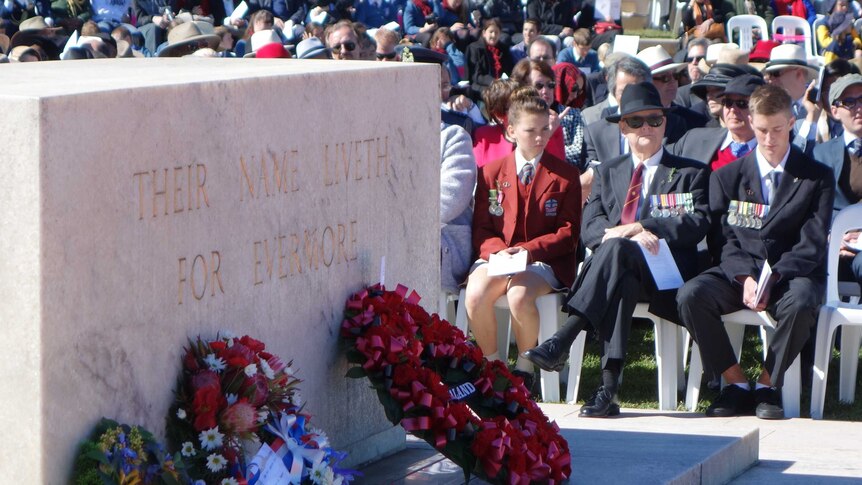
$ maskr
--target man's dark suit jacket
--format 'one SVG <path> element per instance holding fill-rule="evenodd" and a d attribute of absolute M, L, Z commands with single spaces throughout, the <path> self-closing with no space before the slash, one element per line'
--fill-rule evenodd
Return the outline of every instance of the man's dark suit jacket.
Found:
<path fill-rule="evenodd" d="M 599 71 L 589 73 L 586 77 L 586 81 L 585 85 L 587 101 L 587 106 L 593 106 L 598 104 L 605 100 L 609 95 L 606 77 L 606 70 L 603 69 Z"/>
<path fill-rule="evenodd" d="M 847 152 L 843 136 L 831 139 L 827 142 L 819 144 L 814 148 L 813 153 L 814 159 L 818 162 L 832 168 L 834 179 L 839 181 L 844 165 L 847 160 Z M 842 190 L 836 188 L 833 209 L 838 211 L 852 204 Z"/>
<path fill-rule="evenodd" d="M 675 143 L 668 148 L 674 155 L 696 160 L 708 166 L 725 139 L 728 131 L 726 128 L 716 127 L 718 128 L 699 128 L 689 131 Z"/>
<path fill-rule="evenodd" d="M 608 122 L 605 117 L 616 112 L 616 108 L 610 107 L 605 110 L 600 120 L 587 126 L 585 133 L 585 142 L 588 162 L 593 160 L 604 162 L 621 156 L 620 145 L 621 135 L 619 124 Z M 665 144 L 674 143 L 684 135 L 687 129 L 684 120 L 672 112 L 667 113 L 665 137 Z"/>
<path fill-rule="evenodd" d="M 694 277 L 698 271 L 697 244 L 705 235 L 709 227 L 707 192 L 709 172 L 701 163 L 675 156 L 665 150 L 651 182 L 648 195 L 656 195 L 674 193 L 692 193 L 694 211 L 680 216 L 663 218 L 650 216 L 650 201 L 648 196 L 641 203 L 639 222 L 644 228 L 662 239 L 666 239 L 684 280 Z M 595 171 L 591 197 L 584 210 L 581 232 L 582 242 L 594 251 L 601 243 L 606 229 L 621 225 L 621 217 L 633 171 L 632 155 L 628 154 L 602 163 Z M 650 313 L 677 322 L 676 312 L 675 291 L 659 292 L 650 305 Z"/>
<path fill-rule="evenodd" d="M 831 169 L 806 157 L 797 147 L 792 147 L 776 194 L 760 230 L 727 224 L 727 211 L 731 200 L 759 203 L 764 203 L 755 151 L 715 171 L 710 180 L 710 209 L 714 224 L 721 224 L 722 243 L 720 269 L 731 283 L 740 275 L 759 277 L 764 261 L 768 260 L 774 274 L 781 275 L 776 283 L 801 276 L 810 278 L 821 283 L 825 281 L 827 237 L 830 228 L 835 184 Z"/>

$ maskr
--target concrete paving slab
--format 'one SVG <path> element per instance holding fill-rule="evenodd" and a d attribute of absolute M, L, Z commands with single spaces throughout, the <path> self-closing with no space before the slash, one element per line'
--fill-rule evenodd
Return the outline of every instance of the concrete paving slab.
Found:
<path fill-rule="evenodd" d="M 620 417 L 608 419 L 586 419 L 577 417 L 578 407 L 558 404 L 541 404 L 543 411 L 560 426 L 561 432 L 570 444 L 573 472 L 571 484 L 666 484 L 697 484 L 726 483 L 753 465 L 757 459 L 759 438 L 757 425 L 716 426 L 717 422 L 704 419 L 697 414 L 635 410 L 624 410 Z M 463 484 L 464 480 L 460 469 L 422 442 L 409 439 L 406 451 L 367 467 L 360 483 L 377 484 L 389 483 L 406 484 Z M 471 484 L 481 484 L 485 482 L 472 479 Z"/>

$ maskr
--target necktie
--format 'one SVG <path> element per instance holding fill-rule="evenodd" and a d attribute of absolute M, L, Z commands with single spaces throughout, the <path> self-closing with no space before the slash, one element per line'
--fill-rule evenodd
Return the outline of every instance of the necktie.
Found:
<path fill-rule="evenodd" d="M 522 184 L 526 185 L 525 186 L 530 184 L 533 178 L 534 174 L 534 166 L 530 163 L 526 163 L 522 169 L 519 174 L 519 178 Z"/>
<path fill-rule="evenodd" d="M 731 151 L 735 158 L 739 158 L 743 156 L 749 152 L 749 148 L 747 143 L 738 143 L 732 141 L 730 145 Z"/>
<path fill-rule="evenodd" d="M 775 199 L 775 195 L 778 189 L 779 184 L 780 180 L 780 172 L 773 170 L 768 173 L 768 178 L 770 182 L 770 188 L 767 203 L 771 203 Z"/>
<path fill-rule="evenodd" d="M 851 154 L 855 156 L 860 156 L 862 153 L 862 139 L 858 138 L 850 142 L 849 149 Z"/>
<path fill-rule="evenodd" d="M 640 198 L 641 192 L 643 173 L 643 164 L 639 163 L 635 168 L 633 172 L 631 181 L 627 192 L 625 204 L 622 211 L 621 218 L 621 224 L 629 224 L 635 222 L 637 219 L 637 215 L 638 203 Z"/>

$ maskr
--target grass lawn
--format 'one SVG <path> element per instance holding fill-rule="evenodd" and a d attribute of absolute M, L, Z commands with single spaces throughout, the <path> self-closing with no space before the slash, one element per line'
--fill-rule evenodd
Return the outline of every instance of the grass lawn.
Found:
<path fill-rule="evenodd" d="M 641 320 L 635 320 L 630 337 L 628 355 L 623 375 L 623 382 L 620 393 L 621 406 L 629 408 L 658 408 L 657 383 L 657 370 L 655 358 L 654 332 L 653 325 Z M 845 404 L 838 401 L 838 380 L 839 376 L 838 359 L 833 358 L 830 364 L 824 412 L 824 419 L 856 421 L 862 420 L 862 386 L 857 378 L 856 392 L 857 400 L 852 404 Z M 600 383 L 600 374 L 599 343 L 593 339 L 588 339 L 586 348 L 582 371 L 582 379 L 579 392 L 579 402 L 583 402 Z M 759 374 L 759 365 L 762 348 L 757 327 L 747 326 L 743 348 L 743 365 L 750 380 L 754 381 Z M 803 375 L 801 403 L 801 417 L 809 417 L 811 387 L 810 378 Z M 703 412 L 716 394 L 704 384 L 701 389 L 698 411 Z M 679 392 L 678 410 L 684 410 L 684 392 Z M 513 346 L 509 356 L 513 365 L 516 352 Z M 561 391 L 561 396 L 565 396 L 565 386 Z"/>

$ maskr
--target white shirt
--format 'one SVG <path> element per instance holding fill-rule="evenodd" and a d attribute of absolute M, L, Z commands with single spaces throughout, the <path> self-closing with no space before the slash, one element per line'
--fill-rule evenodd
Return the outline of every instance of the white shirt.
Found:
<path fill-rule="evenodd" d="M 535 179 L 539 162 L 544 152 L 540 152 L 534 159 L 528 160 L 524 158 L 519 149 L 515 148 L 515 152 L 516 174 L 520 177 L 521 171 L 525 165 L 529 163 L 533 166 L 533 179 Z"/>
<path fill-rule="evenodd" d="M 846 129 L 843 133 L 843 137 L 845 146 L 848 150 L 849 148 L 851 143 L 858 138 L 847 130 Z"/>
<path fill-rule="evenodd" d="M 663 155 L 664 151 L 663 147 L 652 156 L 643 162 L 644 166 L 644 170 L 642 178 L 641 194 L 640 201 L 643 201 L 648 195 L 650 186 L 652 182 L 655 173 Z M 633 164 L 633 168 L 637 168 L 641 162 L 633 152 L 631 156 Z"/>
<path fill-rule="evenodd" d="M 761 153 L 759 149 L 756 152 L 756 158 L 761 180 L 761 188 L 765 204 L 771 204 L 773 201 L 773 197 L 774 189 L 778 189 L 772 187 L 772 182 L 768 175 L 773 171 L 777 172 L 783 176 L 784 172 L 784 168 L 788 159 L 790 151 L 790 146 L 784 155 L 779 165 L 773 168 L 772 166 Z"/>

